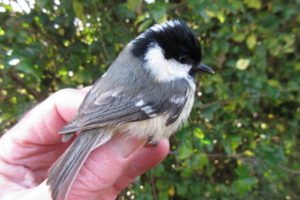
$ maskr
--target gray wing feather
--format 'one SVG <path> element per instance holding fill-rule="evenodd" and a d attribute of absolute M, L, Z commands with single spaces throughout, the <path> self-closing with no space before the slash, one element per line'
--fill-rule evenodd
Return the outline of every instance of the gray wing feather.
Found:
<path fill-rule="evenodd" d="M 183 78 L 181 81 L 175 80 L 165 87 L 164 84 L 153 83 L 146 88 L 138 90 L 134 93 L 126 91 L 126 89 L 116 89 L 105 92 L 97 97 L 96 97 L 87 105 L 81 107 L 78 114 L 71 123 L 67 125 L 62 129 L 60 131 L 61 134 L 70 133 L 83 130 L 111 125 L 132 121 L 136 121 L 148 119 L 158 114 L 164 113 L 168 112 L 169 116 L 166 122 L 166 126 L 172 124 L 179 116 L 186 102 L 189 85 Z M 136 103 L 142 100 L 144 105 L 137 106 Z M 95 96 L 93 89 L 92 89 L 88 96 Z M 91 97 L 87 97 L 86 99 L 91 99 Z M 112 95 L 117 92 L 117 95 Z M 148 107 L 149 109 L 144 109 Z"/>

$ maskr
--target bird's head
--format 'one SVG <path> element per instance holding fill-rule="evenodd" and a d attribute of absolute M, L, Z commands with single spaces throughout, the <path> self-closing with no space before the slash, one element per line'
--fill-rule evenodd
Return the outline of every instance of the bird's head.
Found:
<path fill-rule="evenodd" d="M 154 25 L 136 38 L 132 43 L 132 51 L 133 55 L 144 60 L 145 66 L 157 76 L 159 80 L 168 80 L 193 75 L 199 71 L 211 73 L 215 73 L 212 69 L 201 63 L 201 47 L 199 41 L 193 32 L 184 22 L 176 20 L 171 20 L 163 23 Z"/>

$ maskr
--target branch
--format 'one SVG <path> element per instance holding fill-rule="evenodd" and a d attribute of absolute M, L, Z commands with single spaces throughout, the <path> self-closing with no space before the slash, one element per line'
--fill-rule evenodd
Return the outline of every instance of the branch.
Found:
<path fill-rule="evenodd" d="M 206 154 L 207 157 L 222 157 L 229 158 L 238 159 L 242 160 L 246 162 L 250 162 L 256 165 L 257 164 L 261 161 L 259 159 L 254 157 L 255 158 L 248 158 L 241 156 L 243 155 L 237 154 L 233 154 L 229 155 L 225 154 Z"/>
<path fill-rule="evenodd" d="M 151 170 L 151 175 L 150 180 L 153 196 L 153 200 L 158 200 L 157 192 L 156 189 L 155 184 L 155 180 L 152 172 Z"/>
<path fill-rule="evenodd" d="M 234 97 L 226 99 L 214 101 L 206 104 L 203 104 L 199 106 L 195 106 L 195 108 L 198 108 L 203 109 L 208 107 L 212 105 L 219 104 L 223 105 L 224 104 L 228 103 L 235 100 L 242 97 L 240 97 L 240 96 L 238 97 Z M 264 97 L 268 95 L 265 93 L 259 93 L 257 94 L 253 94 L 245 96 L 244 97 L 244 98 L 251 99 L 260 97 Z M 285 93 L 289 92 L 298 91 L 292 88 L 281 88 L 280 91 L 280 93 Z"/>
<path fill-rule="evenodd" d="M 212 158 L 228 158 L 237 159 L 257 165 L 263 161 L 258 158 L 254 157 L 250 158 L 248 157 L 244 157 L 240 154 L 230 154 L 230 155 L 219 153 L 213 154 L 214 153 L 210 154 L 205 154 L 207 157 Z M 279 164 L 278 167 L 279 168 L 283 170 L 292 174 L 296 174 L 296 175 L 300 174 L 300 170 L 291 169 Z M 176 155 L 179 153 L 176 151 L 170 151 L 169 154 Z"/>
<path fill-rule="evenodd" d="M 278 165 L 279 168 L 292 174 L 300 174 L 300 170 L 297 170 L 291 169 L 281 165 Z"/>
<path fill-rule="evenodd" d="M 37 91 L 31 88 L 20 78 L 11 71 L 8 71 L 7 73 L 7 77 L 9 78 L 17 84 L 23 88 L 27 90 L 26 91 L 30 94 L 34 96 L 33 97 L 38 101 L 41 101 L 43 98 Z"/>
<path fill-rule="evenodd" d="M 229 158 L 238 159 L 242 160 L 246 162 L 250 162 L 254 164 L 255 165 L 256 165 L 261 162 L 263 162 L 259 159 L 254 157 L 255 158 L 246 158 L 239 154 L 225 155 L 227 154 L 206 154 L 208 158 L 209 157 L 224 157 Z M 277 164 L 278 168 L 279 168 L 283 170 L 292 174 L 298 174 L 296 175 L 300 174 L 300 170 L 291 169 L 279 164 L 278 166 Z"/>
<path fill-rule="evenodd" d="M 242 97 L 240 97 L 239 95 L 239 97 L 235 97 L 221 100 L 214 101 L 210 103 L 204 104 L 201 105 L 196 107 L 196 108 L 200 108 L 201 109 L 206 108 L 212 105 L 217 104 L 225 104 L 235 100 Z M 263 97 L 267 95 L 264 93 L 258 93 L 260 94 L 256 94 L 244 96 L 245 98 L 250 99 L 256 98 L 259 97 Z"/>

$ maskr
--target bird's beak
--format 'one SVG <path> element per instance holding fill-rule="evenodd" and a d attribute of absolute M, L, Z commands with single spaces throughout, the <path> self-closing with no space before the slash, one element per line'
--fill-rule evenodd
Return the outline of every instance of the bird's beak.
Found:
<path fill-rule="evenodd" d="M 195 67 L 197 71 L 200 71 L 213 74 L 215 73 L 215 71 L 209 67 L 201 63 L 200 63 L 196 66 Z"/>

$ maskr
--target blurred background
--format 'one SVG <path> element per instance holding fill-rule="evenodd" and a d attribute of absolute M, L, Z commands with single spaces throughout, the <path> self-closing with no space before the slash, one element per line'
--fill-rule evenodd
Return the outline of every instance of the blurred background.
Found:
<path fill-rule="evenodd" d="M 180 19 L 186 21 L 201 40 L 203 52 L 203 62 L 216 70 L 216 74 L 196 77 L 198 85 L 195 104 L 189 121 L 176 135 L 171 137 L 171 153 L 163 163 L 140 177 L 121 194 L 119 199 L 163 200 L 206 199 L 300 199 L 300 134 L 299 130 L 300 110 L 300 0 L 206 0 L 167 0 L 163 1 L 147 0 L 110 1 L 48 0 L 0 0 L 0 130 L 2 134 L 15 123 L 23 113 L 59 89 L 68 87 L 81 88 L 91 84 L 104 73 L 107 68 L 126 44 L 154 23 L 162 22 L 167 19 Z"/>

